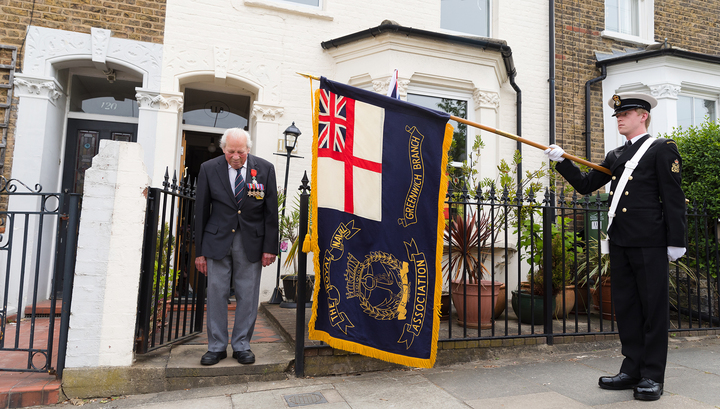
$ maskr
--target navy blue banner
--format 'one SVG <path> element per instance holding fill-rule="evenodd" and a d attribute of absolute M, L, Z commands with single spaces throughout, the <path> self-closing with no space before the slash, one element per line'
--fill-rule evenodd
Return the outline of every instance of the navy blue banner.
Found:
<path fill-rule="evenodd" d="M 443 211 L 447 186 L 447 154 L 452 138 L 452 126 L 448 125 L 449 115 L 375 93 L 322 79 L 315 101 L 312 190 L 312 245 L 314 252 L 316 283 L 309 334 L 311 339 L 324 341 L 333 347 L 401 364 L 418 367 L 431 367 L 435 362 L 439 325 L 439 308 L 442 280 L 440 266 L 444 225 Z"/>

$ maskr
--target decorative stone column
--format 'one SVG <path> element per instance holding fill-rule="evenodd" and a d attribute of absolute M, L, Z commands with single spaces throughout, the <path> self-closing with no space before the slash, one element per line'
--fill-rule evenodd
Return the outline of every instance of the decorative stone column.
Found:
<path fill-rule="evenodd" d="M 281 123 L 277 120 L 284 114 L 284 108 L 280 106 L 255 102 L 252 109 L 251 116 L 253 123 L 252 129 L 255 131 L 253 136 L 254 142 L 253 153 L 258 156 L 262 157 L 269 160 L 274 152 L 278 152 L 278 148 L 277 144 L 278 138 L 290 123 L 283 128 Z M 277 172 L 279 175 L 281 170 L 276 167 Z"/>
<path fill-rule="evenodd" d="M 58 82 L 54 78 L 42 77 L 33 77 L 20 74 L 16 74 L 14 81 L 16 95 L 19 100 L 13 156 L 12 178 L 18 179 L 29 185 L 40 183 L 45 191 L 59 191 L 58 165 L 62 148 L 64 121 L 64 113 L 67 98 Z"/>
<path fill-rule="evenodd" d="M 137 142 L 144 147 L 144 162 L 152 181 L 153 186 L 159 186 L 163 179 L 167 166 L 170 170 L 171 175 L 178 161 L 177 154 L 181 146 L 180 128 L 183 105 L 183 94 L 179 93 L 156 92 L 136 87 L 136 97 L 139 109 L 138 129 Z"/>
<path fill-rule="evenodd" d="M 674 125 L 677 124 L 677 105 L 678 95 L 681 89 L 680 84 L 664 83 L 665 84 L 650 85 L 651 95 L 658 100 L 658 105 L 651 112 L 651 122 L 649 132 L 653 136 L 657 136 L 662 133 L 666 134 L 671 132 Z"/>
<path fill-rule="evenodd" d="M 392 77 L 388 77 L 384 79 L 373 80 L 372 83 L 373 87 L 373 91 L 384 95 L 388 95 L 387 94 Z M 398 78 L 397 84 L 398 88 L 398 94 L 402 100 L 407 100 L 407 92 L 410 81 L 405 79 Z"/>
<path fill-rule="evenodd" d="M 486 153 L 481 161 L 475 164 L 479 171 L 478 180 L 488 177 L 494 178 L 498 164 L 498 159 L 502 157 L 512 157 L 512 152 L 508 155 L 505 149 L 501 149 L 505 144 L 501 143 L 500 136 L 493 133 L 468 127 L 467 144 L 471 147 L 474 142 L 473 132 L 479 132 L 485 145 L 483 152 Z M 497 128 L 499 120 L 498 113 L 500 102 L 500 98 L 497 92 L 483 90 L 476 88 L 473 92 L 473 99 L 475 110 L 475 116 L 476 122 L 495 128 Z M 474 159 L 478 161 L 479 157 Z M 512 149 L 514 152 L 514 145 Z"/>

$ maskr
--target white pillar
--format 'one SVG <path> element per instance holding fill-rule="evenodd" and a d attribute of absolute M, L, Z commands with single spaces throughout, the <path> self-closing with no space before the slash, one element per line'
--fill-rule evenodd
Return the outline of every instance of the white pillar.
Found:
<path fill-rule="evenodd" d="M 284 181 L 285 167 L 286 156 L 281 156 L 273 155 L 274 152 L 278 152 L 277 147 L 278 138 L 290 123 L 284 127 L 276 120 L 284 114 L 284 108 L 276 105 L 264 104 L 255 102 L 252 109 L 251 116 L 252 123 L 251 130 L 253 130 L 252 136 L 254 143 L 252 153 L 257 156 L 266 159 L 275 165 L 278 190 L 282 189 Z M 276 283 L 277 267 L 277 261 L 267 267 L 263 268 L 260 290 L 260 301 L 267 301 L 271 296 Z"/>
<path fill-rule="evenodd" d="M 79 234 L 66 363 L 67 368 L 107 366 L 131 366 L 133 359 L 134 337 L 140 274 L 147 189 L 150 181 L 143 163 L 143 150 L 140 144 L 101 140 L 99 154 L 94 157 L 92 167 L 86 171 Z"/>
<path fill-rule="evenodd" d="M 18 98 L 18 114 L 16 126 L 11 178 L 23 183 L 29 188 L 19 187 L 17 192 L 39 191 L 46 192 L 59 192 L 59 187 L 64 113 L 66 98 L 59 83 L 53 77 L 37 77 L 20 74 L 16 74 L 14 81 L 15 91 Z M 38 234 L 39 224 L 39 217 L 31 217 L 27 219 L 17 218 L 13 224 L 13 241 L 10 245 L 16 250 L 11 261 L 9 281 L 5 283 L 5 276 L 0 277 L 0 283 L 7 285 L 9 289 L 7 300 L 9 313 L 17 312 L 31 301 L 34 283 L 33 274 L 37 267 L 40 274 L 38 280 L 38 295 L 40 299 L 48 299 L 51 291 L 52 267 L 55 239 L 56 219 L 46 217 L 43 231 Z M 10 195 L 8 206 L 9 211 L 36 211 L 42 208 L 39 196 Z M 25 292 L 18 306 L 18 293 L 22 264 L 21 250 L 24 246 L 29 250 L 25 260 L 24 284 Z M 42 253 L 38 256 L 35 250 L 42 237 Z M 23 233 L 26 228 L 30 234 L 24 242 Z M 54 206 L 53 199 L 49 199 L 47 206 Z M 5 265 L 6 260 L 3 254 L 0 260 Z M 10 224 L 6 222 L 6 228 L 10 229 Z M 6 237 L 10 237 L 9 230 Z"/>
<path fill-rule="evenodd" d="M 136 94 L 139 110 L 137 142 L 144 147 L 144 162 L 147 170 L 152 179 L 152 185 L 158 186 L 162 183 L 167 166 L 172 176 L 177 162 L 177 154 L 180 148 L 179 128 L 183 106 L 183 93 L 162 93 L 136 87 Z"/>
<path fill-rule="evenodd" d="M 679 84 L 665 83 L 650 86 L 651 94 L 658 100 L 658 104 L 651 112 L 651 123 L 648 132 L 655 137 L 661 134 L 669 134 L 677 123 L 677 105 L 678 95 L 681 88 Z"/>
<path fill-rule="evenodd" d="M 42 185 L 44 191 L 59 191 L 59 165 L 61 157 L 64 125 L 64 114 L 66 98 L 60 85 L 54 78 L 46 77 L 31 77 L 17 73 L 14 82 L 16 94 L 19 100 L 13 155 L 12 177 L 32 186 L 38 183 Z"/>
<path fill-rule="evenodd" d="M 472 149 L 476 133 L 480 133 L 483 142 L 485 147 L 482 150 L 482 158 L 474 157 L 475 166 L 478 170 L 477 182 L 486 178 L 494 178 L 497 173 L 497 167 L 499 163 L 499 158 L 504 157 L 512 157 L 512 152 L 506 152 L 501 150 L 500 137 L 496 134 L 481 130 L 476 129 L 468 126 L 467 138 L 468 152 Z M 473 99 L 475 110 L 475 121 L 489 126 L 498 127 L 498 111 L 500 103 L 499 93 L 484 91 L 476 88 L 473 92 Z"/>

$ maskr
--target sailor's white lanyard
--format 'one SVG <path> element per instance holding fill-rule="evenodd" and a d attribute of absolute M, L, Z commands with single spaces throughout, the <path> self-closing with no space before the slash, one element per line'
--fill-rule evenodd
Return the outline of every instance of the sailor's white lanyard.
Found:
<path fill-rule="evenodd" d="M 643 143 L 631 159 L 626 162 L 624 170 L 613 193 L 613 197 L 611 203 L 608 214 L 608 221 L 607 230 L 608 232 L 615 216 L 615 212 L 620 198 L 629 178 L 643 156 L 650 146 L 657 138 L 653 137 L 650 137 Z"/>

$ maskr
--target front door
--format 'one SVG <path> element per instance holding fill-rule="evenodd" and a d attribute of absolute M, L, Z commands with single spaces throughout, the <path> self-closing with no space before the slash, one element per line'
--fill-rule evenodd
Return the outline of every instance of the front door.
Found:
<path fill-rule="evenodd" d="M 98 153 L 100 140 L 106 139 L 130 142 L 137 142 L 137 124 L 73 119 L 69 119 L 68 123 L 62 184 L 62 190 L 74 193 L 83 193 L 85 171 L 91 166 L 93 157 Z"/>
<path fill-rule="evenodd" d="M 137 142 L 137 124 L 73 119 L 69 119 L 68 122 L 64 164 L 62 180 L 62 192 L 83 194 L 85 172 L 92 164 L 92 158 L 98 153 L 100 140 L 107 139 L 131 142 Z M 56 249 L 57 265 L 63 266 L 65 258 L 65 235 L 60 236 Z M 55 279 L 55 290 L 58 297 L 62 297 L 63 275 L 58 275 Z M 62 214 L 69 214 L 69 199 L 66 194 L 66 198 L 61 209 Z M 60 232 L 65 232 L 67 228 L 67 218 L 60 218 Z"/>

